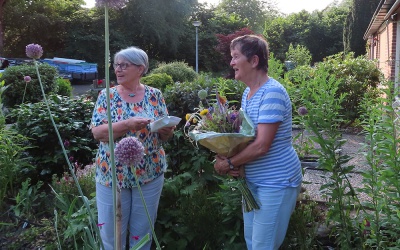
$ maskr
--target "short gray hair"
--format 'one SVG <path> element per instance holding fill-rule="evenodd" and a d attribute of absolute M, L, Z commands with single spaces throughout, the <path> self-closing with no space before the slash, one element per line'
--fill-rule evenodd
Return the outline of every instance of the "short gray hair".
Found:
<path fill-rule="evenodd" d="M 137 47 L 133 46 L 121 50 L 114 55 L 114 62 L 121 58 L 122 58 L 133 64 L 140 66 L 144 66 L 144 70 L 142 75 L 146 74 L 148 70 L 149 66 L 149 63 L 148 56 L 145 51 Z"/>

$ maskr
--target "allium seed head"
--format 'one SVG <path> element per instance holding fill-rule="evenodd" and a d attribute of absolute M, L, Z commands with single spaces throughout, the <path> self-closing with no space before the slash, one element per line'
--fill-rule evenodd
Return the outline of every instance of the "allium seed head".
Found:
<path fill-rule="evenodd" d="M 302 116 L 306 115 L 307 113 L 308 115 L 308 111 L 306 107 L 303 106 L 298 109 L 298 114 Z"/>
<path fill-rule="evenodd" d="M 115 150 L 115 155 L 119 163 L 123 164 L 124 165 L 135 165 L 139 163 L 140 163 L 143 158 L 144 154 L 144 148 L 142 144 L 139 140 L 134 137 L 127 137 L 122 139 L 119 143 L 117 143 Z"/>
<path fill-rule="evenodd" d="M 30 58 L 34 59 L 38 59 L 43 55 L 43 51 L 42 47 L 38 44 L 30 44 L 26 46 L 26 55 Z"/>
<path fill-rule="evenodd" d="M 198 91 L 198 96 L 201 100 L 206 99 L 206 98 L 208 95 L 207 91 L 203 89 Z"/>
<path fill-rule="evenodd" d="M 96 6 L 99 7 L 105 6 L 107 4 L 109 8 L 119 9 L 123 8 L 126 4 L 127 0 L 96 0 Z"/>

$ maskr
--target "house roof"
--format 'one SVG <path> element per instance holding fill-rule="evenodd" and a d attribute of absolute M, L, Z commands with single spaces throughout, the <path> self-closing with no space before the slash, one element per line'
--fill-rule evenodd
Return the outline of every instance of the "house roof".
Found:
<path fill-rule="evenodd" d="M 400 0 L 381 0 L 373 16 L 366 32 L 364 35 L 364 40 L 366 40 L 372 35 L 377 32 L 384 22 L 389 19 L 389 18 L 393 13 L 400 5 Z"/>

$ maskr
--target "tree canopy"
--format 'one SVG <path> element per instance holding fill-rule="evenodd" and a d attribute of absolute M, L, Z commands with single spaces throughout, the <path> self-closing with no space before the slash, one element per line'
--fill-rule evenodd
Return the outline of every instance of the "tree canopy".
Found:
<path fill-rule="evenodd" d="M 123 48 L 134 45 L 142 48 L 148 53 L 152 67 L 161 62 L 184 61 L 191 65 L 195 65 L 195 29 L 191 22 L 198 19 L 202 24 L 198 27 L 199 61 L 199 71 L 217 72 L 225 74 L 230 66 L 223 62 L 227 60 L 217 49 L 221 47 L 221 37 L 228 36 L 245 28 L 266 38 L 276 59 L 284 61 L 290 45 L 303 47 L 309 51 L 312 57 L 312 63 L 321 61 L 326 57 L 344 50 L 343 37 L 347 35 L 342 31 L 350 10 L 350 0 L 346 0 L 339 4 L 335 2 L 322 11 L 308 12 L 304 10 L 298 13 L 287 15 L 280 13 L 272 0 L 222 0 L 219 5 L 209 7 L 194 0 L 129 0 L 124 8 L 119 10 L 109 10 L 110 36 L 110 50 L 112 54 Z M 104 72 L 104 9 L 96 7 L 90 9 L 82 8 L 84 0 L 39 0 L 35 1 L 13 0 L 13 4 L 8 4 L 8 0 L 0 0 L 0 14 L 4 7 L 4 15 L 0 15 L 0 55 L 6 57 L 25 57 L 25 45 L 32 43 L 38 43 L 45 49 L 45 57 L 63 57 L 81 59 L 98 64 L 100 71 Z M 351 38 L 362 39 L 362 35 L 352 32 Z M 1 31 L 4 27 L 4 44 L 2 47 Z M 370 19 L 372 14 L 365 16 L 365 19 Z M 25 20 L 18 23 L 14 20 Z M 353 10 L 353 16 L 358 14 Z M 360 34 L 365 31 L 360 28 Z"/>

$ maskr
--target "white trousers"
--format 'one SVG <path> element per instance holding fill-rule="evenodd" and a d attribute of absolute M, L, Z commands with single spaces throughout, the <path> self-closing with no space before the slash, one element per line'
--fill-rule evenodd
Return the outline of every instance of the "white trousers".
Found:
<path fill-rule="evenodd" d="M 152 232 L 149 224 L 147 215 L 137 187 L 130 189 L 122 189 L 121 194 L 122 220 L 122 245 L 125 250 L 125 246 L 127 233 L 129 229 L 129 244 L 131 248 L 141 239 L 147 234 L 149 234 L 152 240 Z M 96 183 L 96 199 L 98 211 L 98 222 L 100 229 L 100 233 L 105 249 L 106 250 L 113 250 L 114 244 L 114 220 L 113 199 L 112 188 Z M 157 211 L 164 181 L 164 177 L 163 175 L 146 184 L 141 186 L 146 205 L 150 215 L 153 227 L 157 216 Z M 150 241 L 141 249 L 150 249 L 151 245 L 151 241 Z"/>

